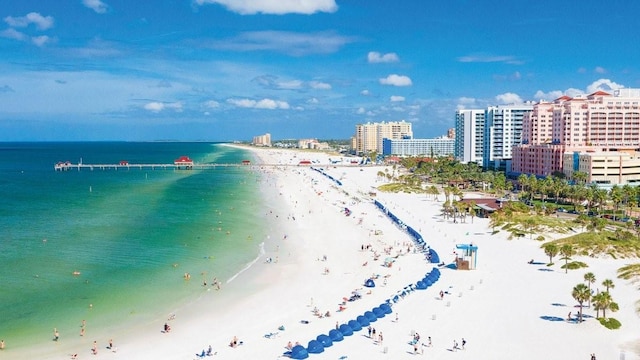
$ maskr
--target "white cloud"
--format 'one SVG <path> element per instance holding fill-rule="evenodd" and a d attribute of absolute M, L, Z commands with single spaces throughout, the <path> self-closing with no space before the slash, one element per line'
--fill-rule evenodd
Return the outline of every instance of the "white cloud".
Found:
<path fill-rule="evenodd" d="M 591 84 L 587 86 L 587 91 L 588 93 L 592 93 L 600 90 L 605 91 L 609 91 L 617 89 L 624 88 L 625 86 L 614 82 L 609 79 L 600 79 L 595 81 Z"/>
<path fill-rule="evenodd" d="M 277 85 L 279 89 L 292 90 L 298 89 L 302 88 L 303 84 L 303 82 L 299 80 L 290 80 L 292 81 L 280 82 Z"/>
<path fill-rule="evenodd" d="M 468 55 L 457 58 L 459 62 L 472 63 L 489 63 L 498 62 L 515 65 L 519 65 L 524 63 L 524 61 L 520 60 L 513 56 L 505 56 L 485 54 L 471 54 L 473 55 Z"/>
<path fill-rule="evenodd" d="M 557 90 L 550 91 L 546 93 L 540 90 L 538 90 L 534 95 L 534 99 L 549 101 L 555 100 L 564 95 L 563 91 Z"/>
<path fill-rule="evenodd" d="M 365 89 L 366 90 L 363 90 L 359 93 L 364 96 L 368 96 L 371 95 L 370 91 Z"/>
<path fill-rule="evenodd" d="M 394 96 L 396 95 L 390 97 L 390 99 L 391 102 L 401 102 L 405 101 L 405 97 L 401 96 Z"/>
<path fill-rule="evenodd" d="M 21 41 L 25 41 L 29 38 L 28 37 L 27 35 L 12 28 L 10 28 L 0 32 L 0 36 Z"/>
<path fill-rule="evenodd" d="M 311 81 L 309 84 L 310 87 L 314 89 L 323 90 L 329 90 L 333 87 L 330 84 L 322 82 L 316 81 Z"/>
<path fill-rule="evenodd" d="M 314 98 L 309 99 L 308 98 L 307 103 L 312 104 L 318 104 L 319 102 L 319 100 L 318 99 L 314 97 Z"/>
<path fill-rule="evenodd" d="M 40 47 L 50 41 L 50 39 L 48 36 L 44 35 L 40 36 L 36 36 L 31 38 L 31 40 L 35 45 Z"/>
<path fill-rule="evenodd" d="M 269 99 L 263 99 L 258 101 L 251 99 L 228 99 L 227 102 L 238 107 L 246 108 L 267 109 L 273 110 L 274 109 L 289 109 L 290 106 L 287 102 Z"/>
<path fill-rule="evenodd" d="M 36 12 L 32 12 L 22 17 L 16 17 L 8 16 L 3 19 L 9 26 L 14 27 L 28 27 L 31 23 L 35 25 L 37 29 L 41 30 L 45 30 L 53 27 L 54 23 L 54 18 L 50 16 L 43 16 Z"/>
<path fill-rule="evenodd" d="M 410 78 L 406 76 L 402 75 L 392 74 L 384 78 L 379 79 L 380 84 L 386 85 L 399 86 L 411 86 L 412 82 Z"/>
<path fill-rule="evenodd" d="M 224 6 L 230 11 L 245 15 L 261 13 L 266 14 L 275 14 L 279 15 L 292 13 L 303 14 L 312 14 L 318 12 L 323 12 L 332 13 L 337 11 L 338 7 L 334 0 L 194 0 L 197 5 L 212 4 L 218 4 Z"/>
<path fill-rule="evenodd" d="M 594 71 L 595 73 L 602 74 L 606 73 L 608 71 L 604 68 L 599 66 L 594 69 Z"/>
<path fill-rule="evenodd" d="M 209 100 L 204 103 L 204 106 L 208 108 L 218 108 L 220 106 L 219 102 L 218 102 L 214 100 Z"/>
<path fill-rule="evenodd" d="M 522 98 L 518 95 L 514 93 L 506 92 L 508 93 L 501 94 L 496 96 L 496 100 L 501 103 L 504 104 L 522 104 L 523 102 Z"/>
<path fill-rule="evenodd" d="M 366 110 L 362 107 L 361 107 L 357 109 L 356 112 L 358 114 L 365 114 Z"/>
<path fill-rule="evenodd" d="M 100 0 L 83 0 L 82 2 L 84 6 L 93 10 L 97 13 L 102 14 L 106 13 L 108 9 L 108 5 L 103 2 Z"/>
<path fill-rule="evenodd" d="M 398 62 L 399 58 L 397 54 L 395 53 L 390 53 L 382 54 L 378 52 L 369 52 L 367 57 L 369 63 L 387 63 Z"/>
<path fill-rule="evenodd" d="M 172 109 L 176 111 L 177 112 L 181 112 L 182 110 L 182 103 L 179 102 L 171 103 L 155 102 L 151 102 L 144 105 L 144 109 L 157 113 L 162 111 L 166 109 Z"/>
<path fill-rule="evenodd" d="M 235 37 L 211 42 L 207 45 L 215 49 L 235 51 L 273 51 L 283 53 L 294 56 L 302 56 L 312 54 L 327 54 L 336 52 L 344 45 L 356 40 L 352 37 L 342 36 L 330 31 L 311 33 L 299 33 L 283 31 L 253 31 L 242 33 Z"/>

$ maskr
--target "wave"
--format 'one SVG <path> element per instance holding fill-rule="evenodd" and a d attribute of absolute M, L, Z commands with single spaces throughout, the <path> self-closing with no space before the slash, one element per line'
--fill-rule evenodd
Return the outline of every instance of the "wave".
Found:
<path fill-rule="evenodd" d="M 231 282 L 235 279 L 241 274 L 247 270 L 257 262 L 261 257 L 265 255 L 265 246 L 264 242 L 262 242 L 258 245 L 259 249 L 258 256 L 248 263 L 238 272 L 226 281 L 227 284 Z"/>

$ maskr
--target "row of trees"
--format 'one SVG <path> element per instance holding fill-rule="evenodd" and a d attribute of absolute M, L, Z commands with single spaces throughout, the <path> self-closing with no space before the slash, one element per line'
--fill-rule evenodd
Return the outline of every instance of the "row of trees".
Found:
<path fill-rule="evenodd" d="M 583 318 L 583 307 L 585 302 L 588 302 L 590 308 L 592 305 L 596 312 L 596 318 L 599 318 L 599 312 L 602 311 L 602 317 L 606 320 L 606 311 L 610 310 L 613 312 L 620 310 L 618 304 L 614 302 L 609 290 L 614 288 L 615 286 L 612 280 L 608 279 L 604 280 L 602 283 L 606 290 L 602 291 L 598 290 L 596 294 L 593 294 L 591 290 L 591 285 L 596 282 L 595 274 L 589 272 L 584 275 L 584 283 L 577 284 L 572 291 L 572 297 L 579 303 L 579 322 L 582 322 Z"/>

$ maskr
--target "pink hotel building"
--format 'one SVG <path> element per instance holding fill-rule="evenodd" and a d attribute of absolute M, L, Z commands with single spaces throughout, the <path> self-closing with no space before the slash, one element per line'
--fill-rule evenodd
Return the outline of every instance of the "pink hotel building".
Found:
<path fill-rule="evenodd" d="M 579 168 L 577 161 L 569 169 L 562 161 L 570 154 L 575 158 L 587 156 L 591 153 L 605 153 L 617 151 L 633 154 L 640 150 L 640 89 L 619 89 L 610 94 L 603 91 L 598 91 L 591 94 L 573 97 L 563 96 L 551 102 L 542 102 L 535 104 L 532 111 L 526 114 L 523 120 L 522 143 L 513 149 L 512 164 L 512 172 L 517 173 L 534 174 L 540 176 L 546 176 L 556 172 L 564 172 L 569 178 L 573 171 L 584 170 L 584 166 Z M 588 173 L 591 179 L 591 169 Z"/>

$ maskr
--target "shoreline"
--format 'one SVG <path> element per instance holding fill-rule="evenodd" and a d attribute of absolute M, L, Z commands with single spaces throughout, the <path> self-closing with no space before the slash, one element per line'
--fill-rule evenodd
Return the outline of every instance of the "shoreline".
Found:
<path fill-rule="evenodd" d="M 411 237 L 395 225 L 375 207 L 368 194 L 371 186 L 377 186 L 376 173 L 380 168 L 333 168 L 326 163 L 326 172 L 343 183 L 342 188 L 308 167 L 261 168 L 260 181 L 265 200 L 266 234 L 263 259 L 270 257 L 275 261 L 268 263 L 258 260 L 219 292 L 211 290 L 176 309 L 176 318 L 170 321 L 173 330 L 167 334 L 160 333 L 164 318 L 131 328 L 114 340 L 119 352 L 114 354 L 103 349 L 107 339 L 97 339 L 102 349 L 96 357 L 89 354 L 90 345 L 78 358 L 157 358 L 192 359 L 211 344 L 218 357 L 227 359 L 264 358 L 281 358 L 289 341 L 306 346 L 309 341 L 377 306 L 420 279 L 435 266 L 426 262 L 422 254 L 413 252 Z M 392 194 L 378 192 L 376 198 L 407 224 L 417 230 L 447 265 L 452 261 L 456 244 L 471 242 L 479 247 L 477 269 L 469 271 L 442 269 L 441 279 L 429 289 L 414 291 L 392 305 L 393 313 L 377 321 L 373 326 L 385 335 L 383 342 L 367 337 L 367 331 L 360 331 L 311 358 L 324 359 L 340 358 L 401 359 L 413 357 L 412 334 L 421 334 L 420 346 L 430 335 L 433 345 L 418 348 L 429 358 L 507 359 L 516 355 L 527 360 L 546 358 L 585 358 L 594 352 L 601 360 L 625 355 L 625 360 L 639 360 L 639 338 L 635 331 L 640 325 L 634 306 L 639 294 L 633 285 L 616 278 L 616 269 L 630 261 L 575 257 L 589 264 L 590 268 L 565 272 L 556 265 L 550 268 L 526 263 L 532 258 L 542 262 L 548 258 L 540 248 L 541 243 L 529 239 L 509 240 L 504 232 L 493 235 L 486 218 L 454 224 L 438 215 L 443 203 L 415 194 Z M 622 320 L 623 328 L 613 331 L 605 328 L 592 318 L 579 325 L 564 321 L 568 311 L 576 311 L 570 290 L 588 270 L 598 278 L 594 288 L 607 277 L 617 284 L 611 293 L 621 310 L 611 316 Z M 281 150 L 244 148 L 273 163 L 291 161 Z M 44 356 L 35 350 L 29 355 L 47 359 L 69 358 L 63 350 Z M 362 299 L 344 302 L 346 309 L 338 311 L 343 298 L 351 296 L 357 291 Z M 363 288 L 364 280 L 378 276 L 375 288 Z M 465 350 L 453 350 L 453 341 L 460 343 L 462 338 L 468 341 Z M 312 313 L 316 306 L 322 314 L 329 310 L 332 316 L 320 318 Z M 396 257 L 392 267 L 382 266 L 385 257 Z M 234 348 L 228 345 L 235 335 L 243 344 Z M 329 155 L 304 153 L 306 157 L 321 159 Z M 345 206 L 351 210 L 348 217 L 344 212 Z M 441 299 L 439 291 L 447 293 Z M 584 314 L 593 315 L 590 308 Z"/>

